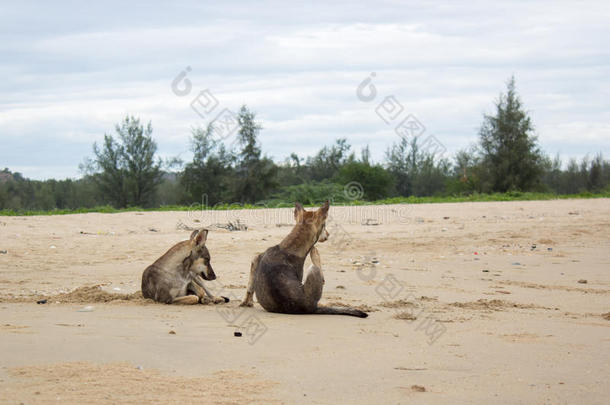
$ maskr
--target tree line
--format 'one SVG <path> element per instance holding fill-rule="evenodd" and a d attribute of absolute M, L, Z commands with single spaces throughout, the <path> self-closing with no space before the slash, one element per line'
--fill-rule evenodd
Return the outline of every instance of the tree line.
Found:
<path fill-rule="evenodd" d="M 214 136 L 214 123 L 192 129 L 189 146 L 194 156 L 189 163 L 175 159 L 163 162 L 158 156 L 151 122 L 145 125 L 136 117 L 128 116 L 115 126 L 115 135 L 105 134 L 102 144 L 93 144 L 93 156 L 86 158 L 80 166 L 83 177 L 79 179 L 35 181 L 6 169 L 0 172 L 0 210 L 44 210 L 89 208 L 108 205 L 118 208 L 133 207 L 151 208 L 167 205 L 189 205 L 195 203 L 211 206 L 221 203 L 264 203 L 293 202 L 314 203 L 330 198 L 337 204 L 357 200 L 373 201 L 390 197 L 468 195 L 475 193 L 501 193 L 515 191 L 532 191 L 565 194 L 610 192 L 610 162 L 600 154 L 577 161 L 573 158 L 564 166 L 559 157 L 549 158 L 539 147 L 531 119 L 525 111 L 512 77 L 507 84 L 507 89 L 495 103 L 495 113 L 483 117 L 478 143 L 458 152 L 452 159 L 437 156 L 423 145 L 419 138 L 401 138 L 386 150 L 384 162 L 372 162 L 368 146 L 356 153 L 345 137 L 323 147 L 314 155 L 303 158 L 294 153 L 278 164 L 264 154 L 259 139 L 262 128 L 254 113 L 244 104 L 237 114 L 239 126 L 236 145 L 230 149 Z"/>

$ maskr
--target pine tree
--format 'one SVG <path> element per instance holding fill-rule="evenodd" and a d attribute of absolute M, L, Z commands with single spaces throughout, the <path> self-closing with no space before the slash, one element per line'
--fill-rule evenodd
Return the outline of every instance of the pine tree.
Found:
<path fill-rule="evenodd" d="M 94 142 L 93 149 L 95 157 L 91 159 L 87 159 L 81 168 L 84 173 L 90 175 L 96 184 L 100 193 L 115 206 L 121 208 L 129 206 L 149 206 L 153 204 L 156 190 L 162 179 L 161 161 L 155 158 L 157 146 L 152 137 L 152 127 L 150 121 L 146 127 L 140 124 L 140 120 L 134 117 L 126 117 L 121 123 L 115 127 L 117 138 L 107 134 L 104 135 L 104 144 L 100 147 Z"/>
<path fill-rule="evenodd" d="M 181 182 L 187 194 L 187 203 L 200 203 L 210 205 L 221 203 L 226 198 L 230 198 L 229 191 L 230 178 L 233 174 L 231 165 L 234 157 L 226 151 L 223 144 L 214 140 L 213 135 L 214 130 L 213 124 L 209 124 L 206 129 L 196 128 L 192 129 L 191 146 L 193 153 L 193 160 L 186 165 L 181 177 Z"/>
<path fill-rule="evenodd" d="M 530 116 L 523 109 L 522 103 L 516 91 L 514 76 L 507 82 L 507 94 L 501 94 L 496 106 L 496 115 L 485 115 L 483 124 L 480 130 L 480 146 L 484 176 L 484 180 L 489 191 L 498 192 L 505 192 L 511 190 L 528 191 L 538 188 L 543 170 L 543 156 L 537 144 L 537 139 L 533 134 L 533 127 Z"/>
<path fill-rule="evenodd" d="M 246 105 L 242 105 L 238 115 L 238 120 L 240 128 L 238 134 L 238 140 L 241 150 L 239 153 L 236 168 L 235 196 L 236 200 L 242 203 L 253 203 L 265 199 L 276 186 L 277 167 L 273 161 L 266 157 L 262 157 L 262 153 L 258 141 L 258 136 L 262 127 L 255 121 L 256 115 L 248 109 Z"/>

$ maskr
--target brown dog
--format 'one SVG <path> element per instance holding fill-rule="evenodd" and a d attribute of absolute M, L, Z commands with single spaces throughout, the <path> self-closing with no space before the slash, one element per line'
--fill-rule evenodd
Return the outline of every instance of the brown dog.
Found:
<path fill-rule="evenodd" d="M 205 244 L 209 230 L 202 229 L 193 231 L 189 240 L 180 242 L 174 246 L 145 270 L 142 276 L 142 293 L 145 298 L 150 298 L 156 301 L 169 304 L 194 304 L 210 301 L 215 303 L 228 302 L 228 298 L 222 297 L 214 297 L 204 285 L 203 280 L 214 280 L 216 276 L 210 262 L 210 254 Z"/>
<path fill-rule="evenodd" d="M 262 307 L 267 311 L 292 314 L 334 314 L 355 316 L 363 318 L 369 316 L 364 312 L 353 308 L 343 307 L 325 307 L 317 306 L 322 294 L 324 281 L 319 253 L 315 247 L 315 243 L 325 241 L 328 236 L 325 225 L 329 209 L 329 202 L 327 202 L 315 212 L 305 211 L 301 204 L 296 204 L 294 215 L 297 223 L 288 236 L 278 245 L 272 247 L 256 257 L 252 262 L 249 281 L 246 296 L 240 306 L 252 306 L 254 292 Z M 302 283 L 304 261 L 308 254 L 311 258 L 313 265 L 309 268 L 309 273 L 304 284 Z"/>

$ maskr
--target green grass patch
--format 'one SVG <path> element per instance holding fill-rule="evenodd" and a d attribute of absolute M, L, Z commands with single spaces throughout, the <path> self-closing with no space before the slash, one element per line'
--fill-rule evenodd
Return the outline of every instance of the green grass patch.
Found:
<path fill-rule="evenodd" d="M 521 201 L 572 199 L 610 198 L 610 191 L 598 193 L 586 193 L 563 195 L 548 193 L 524 192 L 515 192 L 488 194 L 473 194 L 465 196 L 394 197 L 375 201 L 362 201 L 358 200 L 347 203 L 335 203 L 334 206 L 388 205 L 397 204 L 418 204 L 474 202 Z M 293 202 L 272 200 L 264 203 L 252 204 L 218 204 L 212 207 L 206 207 L 199 204 L 194 204 L 190 206 L 176 205 L 169 205 L 153 208 L 132 207 L 119 209 L 108 206 L 104 206 L 89 208 L 83 208 L 68 210 L 64 209 L 46 210 L 0 210 L 0 216 L 35 216 L 62 215 L 92 213 L 102 213 L 143 212 L 185 211 L 196 210 L 228 210 L 274 208 L 289 208 L 294 206 Z M 316 206 L 310 203 L 309 207 Z"/>

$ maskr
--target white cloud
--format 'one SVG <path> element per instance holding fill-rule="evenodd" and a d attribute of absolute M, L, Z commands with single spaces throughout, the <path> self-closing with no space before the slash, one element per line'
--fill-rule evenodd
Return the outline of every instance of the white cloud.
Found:
<path fill-rule="evenodd" d="M 188 158 L 188 137 L 191 126 L 206 124 L 188 106 L 198 90 L 209 88 L 223 106 L 235 111 L 244 103 L 258 113 L 264 127 L 260 137 L 265 151 L 279 160 L 294 151 L 309 155 L 340 137 L 347 137 L 356 150 L 369 143 L 375 159 L 382 160 L 384 151 L 397 138 L 392 128 L 377 117 L 375 107 L 385 96 L 394 95 L 409 113 L 415 114 L 451 152 L 476 140 L 483 114 L 493 112 L 493 102 L 513 73 L 525 106 L 530 111 L 542 146 L 551 154 L 559 152 L 566 156 L 602 151 L 609 156 L 610 84 L 607 80 L 610 54 L 605 43 L 610 31 L 607 27 L 610 10 L 602 1 L 580 6 L 567 2 L 507 2 L 488 7 L 486 3 L 388 2 L 371 7 L 341 3 L 296 6 L 274 2 L 257 6 L 186 3 L 171 8 L 151 7 L 145 11 L 120 4 L 90 9 L 59 3 L 42 11 L 44 18 L 15 2 L 0 20 L 0 75 L 9 79 L 0 84 L 0 165 L 22 170 L 29 177 L 65 176 L 71 166 L 77 176 L 77 165 L 91 150 L 92 141 L 99 140 L 127 113 L 152 121 L 160 153 L 165 156 L 180 154 Z M 188 65 L 194 92 L 180 99 L 170 91 L 171 80 Z M 379 98 L 367 104 L 354 97 L 357 85 L 373 71 Z"/>

